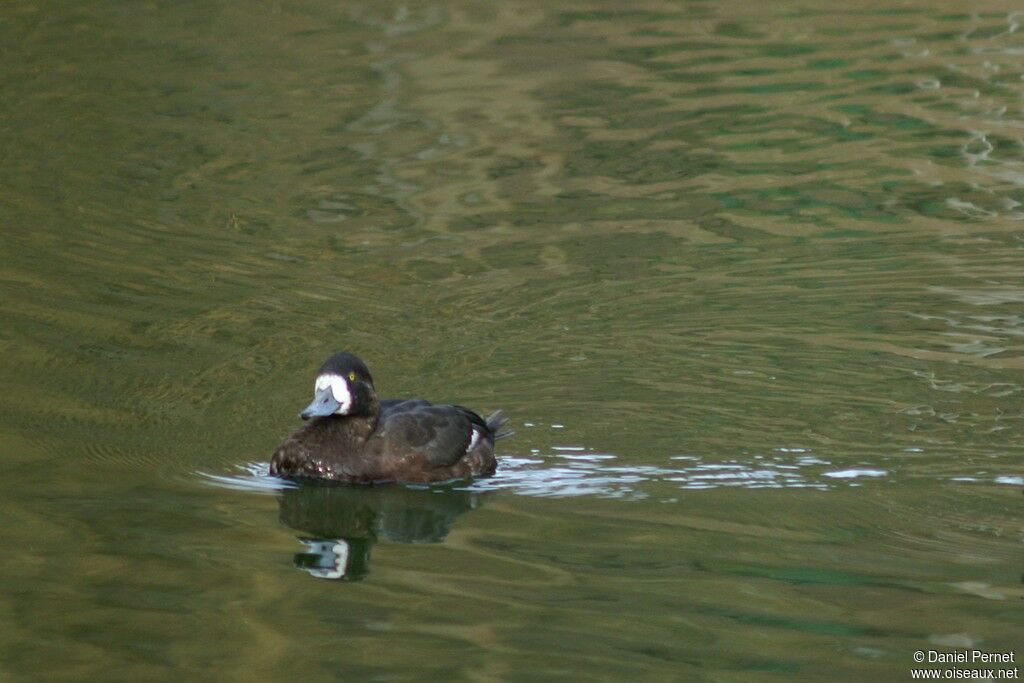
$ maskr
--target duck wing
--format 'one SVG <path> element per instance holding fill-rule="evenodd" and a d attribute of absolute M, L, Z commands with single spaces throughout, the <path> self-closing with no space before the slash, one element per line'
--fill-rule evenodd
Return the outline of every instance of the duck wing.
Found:
<path fill-rule="evenodd" d="M 480 438 L 494 438 L 486 422 L 474 412 L 461 406 L 447 405 L 432 405 L 425 401 L 407 401 L 400 404 L 390 405 L 387 411 L 382 411 L 379 430 L 385 441 L 385 451 L 393 453 L 421 452 L 431 467 L 446 467 L 454 464 L 464 457 Z"/>
<path fill-rule="evenodd" d="M 379 401 L 380 411 L 380 419 L 386 419 L 389 413 L 401 412 L 431 405 L 429 401 L 422 399 L 382 399 Z"/>

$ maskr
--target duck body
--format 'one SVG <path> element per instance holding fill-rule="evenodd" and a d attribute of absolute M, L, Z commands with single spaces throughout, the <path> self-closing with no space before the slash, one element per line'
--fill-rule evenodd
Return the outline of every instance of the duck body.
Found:
<path fill-rule="evenodd" d="M 495 440 L 511 433 L 498 431 L 506 421 L 500 410 L 485 419 L 469 409 L 455 405 L 435 405 L 421 399 L 377 399 L 369 372 L 361 360 L 351 354 L 339 352 L 325 362 L 317 376 L 314 402 L 300 415 L 311 420 L 281 443 L 271 459 L 270 470 L 271 475 L 293 478 L 311 478 L 363 484 L 394 482 L 431 483 L 493 474 L 497 466 L 494 450 Z"/>

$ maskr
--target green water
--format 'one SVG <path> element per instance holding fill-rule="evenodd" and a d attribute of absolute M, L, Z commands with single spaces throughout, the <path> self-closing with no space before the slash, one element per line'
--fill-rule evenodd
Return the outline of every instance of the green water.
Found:
<path fill-rule="evenodd" d="M 909 680 L 915 650 L 1023 651 L 1024 313 L 1024 17 L 1011 3 L 852 2 L 835 11 L 820 3 L 346 3 L 12 2 L 0 9 L 0 496 L 0 680 Z M 314 368 L 336 348 L 364 356 L 384 396 L 418 396 L 510 413 L 517 436 L 501 443 L 497 477 L 453 490 L 285 490 L 265 474 L 267 458 L 311 396 Z"/>

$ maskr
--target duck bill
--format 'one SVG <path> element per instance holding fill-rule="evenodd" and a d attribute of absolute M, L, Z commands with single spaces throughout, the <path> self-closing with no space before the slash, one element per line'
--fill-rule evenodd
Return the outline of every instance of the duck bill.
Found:
<path fill-rule="evenodd" d="M 339 402 L 335 400 L 330 387 L 325 387 L 324 389 L 317 391 L 313 400 L 298 416 L 304 420 L 307 420 L 312 417 L 322 417 L 331 415 L 338 411 L 341 406 Z"/>

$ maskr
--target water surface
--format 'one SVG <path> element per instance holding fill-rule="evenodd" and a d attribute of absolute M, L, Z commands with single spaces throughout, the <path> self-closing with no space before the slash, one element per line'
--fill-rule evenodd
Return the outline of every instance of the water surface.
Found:
<path fill-rule="evenodd" d="M 9 3 L 0 26 L 0 221 L 0 443 L 3 559 L 0 563 L 0 678 L 161 680 L 294 677 L 384 680 L 905 680 L 916 649 L 1013 651 L 1022 642 L 1024 313 L 1024 73 L 1021 13 L 1005 3 L 847 2 L 837 11 L 800 3 L 302 3 Z M 442 489 L 346 491 L 287 488 L 265 475 L 266 459 L 307 401 L 318 362 L 340 347 L 365 357 L 384 396 L 414 395 L 510 413 L 515 427 L 496 478 Z"/>

